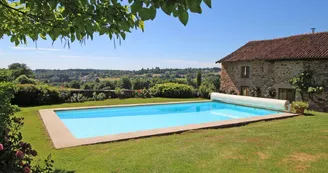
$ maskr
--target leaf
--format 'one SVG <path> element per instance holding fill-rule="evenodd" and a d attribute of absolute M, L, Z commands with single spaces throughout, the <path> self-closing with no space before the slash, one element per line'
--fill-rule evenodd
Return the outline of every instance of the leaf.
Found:
<path fill-rule="evenodd" d="M 14 34 L 10 39 L 11 42 L 15 42 L 16 38 L 16 36 Z"/>
<path fill-rule="evenodd" d="M 46 34 L 45 33 L 41 33 L 40 36 L 42 39 L 46 40 Z"/>
<path fill-rule="evenodd" d="M 73 34 L 71 34 L 71 42 L 74 42 L 75 40 L 75 35 Z"/>
<path fill-rule="evenodd" d="M 212 8 L 211 0 L 204 0 L 205 4 L 210 8 Z"/>
<path fill-rule="evenodd" d="M 154 20 L 156 16 L 156 12 L 157 10 L 155 6 L 151 6 L 149 9 L 150 19 L 153 20 Z"/>
<path fill-rule="evenodd" d="M 185 10 L 180 10 L 179 8 L 179 19 L 182 24 L 186 26 L 188 22 L 189 16 L 188 12 Z"/>
<path fill-rule="evenodd" d="M 120 34 L 123 39 L 124 41 L 126 37 L 126 36 L 127 35 L 123 32 Z"/>
<path fill-rule="evenodd" d="M 19 40 L 17 38 L 15 41 L 15 46 L 18 46 L 19 44 Z"/>
<path fill-rule="evenodd" d="M 173 15 L 174 17 L 178 17 L 179 16 L 179 12 L 180 11 L 177 10 L 173 11 Z"/>
<path fill-rule="evenodd" d="M 143 6 L 143 2 L 139 0 L 136 0 L 131 6 L 131 12 L 134 13 L 139 12 L 139 11 L 142 7 Z"/>
<path fill-rule="evenodd" d="M 151 20 L 149 19 L 153 20 L 156 16 L 156 8 L 152 8 L 154 9 L 150 8 L 149 9 L 147 8 L 142 8 L 141 10 L 140 8 L 139 15 L 143 21 L 147 20 Z"/>
<path fill-rule="evenodd" d="M 194 4 L 190 6 L 190 11 L 196 13 L 202 13 L 202 10 L 199 4 L 194 3 Z"/>
<path fill-rule="evenodd" d="M 140 20 L 139 22 L 138 20 L 138 27 L 142 29 L 143 32 L 144 30 L 144 21 Z"/>

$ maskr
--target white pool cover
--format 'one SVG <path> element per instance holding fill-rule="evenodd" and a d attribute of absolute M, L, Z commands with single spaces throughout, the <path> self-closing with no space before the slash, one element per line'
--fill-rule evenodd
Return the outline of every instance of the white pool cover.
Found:
<path fill-rule="evenodd" d="M 289 101 L 285 100 L 272 99 L 268 98 L 263 98 L 246 96 L 234 95 L 218 93 L 211 93 L 211 100 L 214 100 L 222 102 L 234 104 L 247 106 L 261 108 L 273 110 L 284 111 L 289 111 L 290 104 Z"/>

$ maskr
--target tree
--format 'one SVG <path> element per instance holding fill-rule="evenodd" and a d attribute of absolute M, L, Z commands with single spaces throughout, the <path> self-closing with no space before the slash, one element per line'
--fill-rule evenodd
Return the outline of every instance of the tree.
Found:
<path fill-rule="evenodd" d="M 189 11 L 193 13 L 202 13 L 201 6 L 203 2 L 211 9 L 211 0 L 181 0 L 177 1 L 157 0 L 129 0 L 125 2 L 114 0 L 82 0 L 84 1 L 52 0 L 43 1 L 37 0 L 19 0 L 15 1 L 9 0 L 0 0 L 0 10 L 1 14 L 0 21 L 0 39 L 5 35 L 10 36 L 10 41 L 18 45 L 22 43 L 26 44 L 27 37 L 31 38 L 34 42 L 40 38 L 46 40 L 48 35 L 52 41 L 60 39 L 69 45 L 76 40 L 83 42 L 87 39 L 93 39 L 94 33 L 99 33 L 99 35 L 108 35 L 110 39 L 115 38 L 121 40 L 126 38 L 126 33 L 131 32 L 132 29 L 139 29 L 144 30 L 144 21 L 149 20 L 153 20 L 156 16 L 157 10 L 160 9 L 168 15 L 172 15 L 177 18 L 186 26 L 189 18 Z"/>
<path fill-rule="evenodd" d="M 100 83 L 100 82 L 99 78 L 96 78 L 95 81 L 96 83 Z"/>
<path fill-rule="evenodd" d="M 198 89 L 201 85 L 202 81 L 202 75 L 200 69 L 197 73 L 197 87 Z"/>
<path fill-rule="evenodd" d="M 306 97 L 307 97 L 313 102 L 317 104 L 323 111 L 327 111 L 328 109 L 328 93 L 323 86 L 326 86 L 321 84 L 317 84 L 314 78 L 313 77 L 313 73 L 310 71 L 305 71 L 296 76 L 289 81 L 290 83 L 301 96 L 302 101 L 305 101 Z"/>
<path fill-rule="evenodd" d="M 215 91 L 219 91 L 220 89 L 220 76 L 218 75 L 211 75 L 207 76 L 204 80 L 204 82 L 209 83 L 210 83 L 214 84 L 215 88 Z"/>
<path fill-rule="evenodd" d="M 12 72 L 10 70 L 6 69 L 0 69 L 0 82 L 8 82 L 13 80 L 12 77 L 13 79 L 12 75 Z"/>
<path fill-rule="evenodd" d="M 131 87 L 135 90 L 138 90 L 146 88 L 147 89 L 149 88 L 150 82 L 148 79 L 143 79 L 137 78 L 132 81 L 132 86 L 134 87 Z"/>
<path fill-rule="evenodd" d="M 132 85 L 131 81 L 130 80 L 127 76 L 122 76 L 124 77 L 120 78 L 119 83 L 120 88 L 127 89 L 131 89 Z"/>
<path fill-rule="evenodd" d="M 79 81 L 75 80 L 74 80 L 70 82 L 69 85 L 70 88 L 80 89 L 80 85 Z"/>
<path fill-rule="evenodd" d="M 82 89 L 87 90 L 92 90 L 93 89 L 93 85 L 89 83 L 85 83 L 82 87 Z"/>
<path fill-rule="evenodd" d="M 189 74 L 187 74 L 186 77 L 186 83 L 189 85 L 194 87 L 196 85 L 192 78 L 193 77 Z"/>
<path fill-rule="evenodd" d="M 208 98 L 210 97 L 210 93 L 214 92 L 215 91 L 215 87 L 213 83 L 204 82 L 199 88 L 200 96 L 203 98 Z"/>
<path fill-rule="evenodd" d="M 25 64 L 17 63 L 13 63 L 8 66 L 8 69 L 12 71 L 12 75 L 13 79 L 15 79 L 22 75 L 25 75 L 30 78 L 34 78 L 34 74 L 32 70 Z"/>

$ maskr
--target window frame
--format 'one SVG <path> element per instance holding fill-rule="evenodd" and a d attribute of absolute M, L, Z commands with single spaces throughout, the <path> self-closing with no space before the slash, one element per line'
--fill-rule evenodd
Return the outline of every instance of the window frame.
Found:
<path fill-rule="evenodd" d="M 239 87 L 241 88 L 241 95 L 244 96 L 249 96 L 249 92 L 250 88 L 249 86 L 243 86 Z M 245 87 L 246 89 L 247 87 L 247 92 L 245 95 L 243 92 Z"/>
<path fill-rule="evenodd" d="M 250 66 L 242 66 L 241 69 L 241 78 L 249 78 L 250 76 Z"/>
<path fill-rule="evenodd" d="M 285 100 L 289 100 L 287 101 L 292 102 L 296 100 L 296 93 L 295 89 L 289 88 L 278 88 L 278 99 Z M 286 92 L 286 98 L 281 98 L 281 95 L 283 91 Z M 288 91 L 292 91 L 291 94 L 292 92 L 292 97 L 294 97 L 290 99 L 288 96 Z"/>

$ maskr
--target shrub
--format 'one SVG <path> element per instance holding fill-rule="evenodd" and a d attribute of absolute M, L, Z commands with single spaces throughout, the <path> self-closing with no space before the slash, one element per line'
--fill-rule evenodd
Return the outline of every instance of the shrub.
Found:
<path fill-rule="evenodd" d="M 70 102 L 83 102 L 88 101 L 88 98 L 79 93 L 79 94 L 74 93 L 70 98 Z"/>
<path fill-rule="evenodd" d="M 204 83 L 200 86 L 199 90 L 200 96 L 203 98 L 208 98 L 210 97 L 210 93 L 214 92 L 216 89 L 213 83 Z"/>
<path fill-rule="evenodd" d="M 121 88 L 117 87 L 116 86 L 114 93 L 115 91 L 115 95 L 119 98 L 121 99 L 124 98 L 124 93 Z"/>
<path fill-rule="evenodd" d="M 264 96 L 268 98 L 275 98 L 276 96 L 276 89 L 271 87 L 268 87 Z"/>
<path fill-rule="evenodd" d="M 6 69 L 0 69 L 0 82 L 8 82 L 13 80 L 12 74 L 10 70 Z"/>
<path fill-rule="evenodd" d="M 72 93 L 68 90 L 59 90 L 59 97 L 61 102 L 70 102 L 71 94 Z"/>
<path fill-rule="evenodd" d="M 105 93 L 101 93 L 97 94 L 95 91 L 93 94 L 92 100 L 97 101 L 99 101 L 107 99 L 106 94 Z"/>
<path fill-rule="evenodd" d="M 237 92 L 233 89 L 229 89 L 227 93 L 227 94 L 236 95 L 237 95 Z"/>
<path fill-rule="evenodd" d="M 261 91 L 259 87 L 253 87 L 252 90 L 251 88 L 249 92 L 250 96 L 255 97 L 260 97 L 261 93 Z"/>
<path fill-rule="evenodd" d="M 59 91 L 46 85 L 35 85 L 28 84 L 24 85 L 17 85 L 17 90 L 15 94 L 15 98 L 12 101 L 13 104 L 16 104 L 20 106 L 32 106 L 41 105 L 54 104 L 61 103 L 63 102 L 59 96 Z"/>
<path fill-rule="evenodd" d="M 151 90 L 148 90 L 144 88 L 143 90 L 137 90 L 134 92 L 134 96 L 137 98 L 150 98 L 152 95 L 150 91 Z"/>
<path fill-rule="evenodd" d="M 19 111 L 18 107 L 10 103 L 10 101 L 14 96 L 14 85 L 7 83 L 0 83 L 0 132 L 0 172 L 20 173 L 22 172 L 26 173 L 33 172 L 43 173 L 48 172 L 52 172 L 53 160 L 51 160 L 51 155 L 44 161 L 45 165 L 43 166 L 35 164 L 31 164 L 33 160 L 33 157 L 37 156 L 37 151 L 33 150 L 30 144 L 22 141 L 22 135 L 20 131 L 23 125 L 23 118 L 19 118 L 14 116 L 15 112 Z"/>
<path fill-rule="evenodd" d="M 307 102 L 297 101 L 296 101 L 292 103 L 293 108 L 300 109 L 301 108 L 308 109 L 309 105 Z"/>
<path fill-rule="evenodd" d="M 178 98 L 189 98 L 194 96 L 194 89 L 190 86 L 185 84 L 169 83 L 166 83 L 162 84 L 157 84 L 153 87 L 150 90 L 153 95 L 157 97 L 161 97 Z"/>

